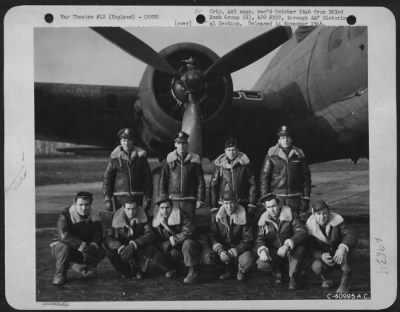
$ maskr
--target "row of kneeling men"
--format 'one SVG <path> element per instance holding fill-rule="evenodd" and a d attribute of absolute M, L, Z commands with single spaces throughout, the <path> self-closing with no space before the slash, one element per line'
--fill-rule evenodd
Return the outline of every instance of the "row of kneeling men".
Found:
<path fill-rule="evenodd" d="M 221 208 L 211 214 L 211 225 L 206 234 L 208 239 L 198 239 L 194 226 L 190 218 L 177 207 L 173 207 L 171 200 L 166 196 L 158 199 L 158 213 L 150 220 L 135 197 L 127 196 L 122 207 L 114 213 L 111 227 L 103 232 L 101 220 L 91 208 L 93 198 L 91 193 L 79 192 L 75 197 L 74 203 L 60 214 L 57 226 L 58 238 L 50 244 L 52 253 L 56 260 L 56 272 L 52 281 L 55 286 L 65 284 L 67 271 L 70 267 L 86 278 L 96 276 L 95 267 L 106 255 L 115 269 L 127 278 L 143 279 L 152 268 L 158 268 L 165 272 L 165 277 L 170 279 L 176 276 L 178 264 L 183 262 L 188 271 L 183 281 L 187 284 L 196 283 L 199 279 L 199 264 L 215 265 L 217 274 L 221 280 L 232 278 L 243 280 L 251 269 L 256 266 L 258 270 L 272 272 L 276 283 L 281 283 L 283 279 L 283 272 L 288 272 L 289 289 L 296 289 L 296 278 L 303 269 L 303 259 L 307 254 L 312 258 L 311 267 L 314 273 L 320 275 L 323 289 L 333 286 L 328 277 L 332 268 L 337 267 L 342 270 L 342 277 L 337 292 L 349 292 L 349 280 L 351 272 L 350 259 L 351 252 L 357 241 L 354 231 L 345 224 L 342 216 L 330 210 L 327 204 L 321 200 L 312 202 L 312 213 L 305 223 L 295 215 L 290 207 L 283 205 L 275 194 L 266 194 L 260 198 L 266 210 L 258 219 L 256 227 L 250 222 L 245 209 L 238 203 L 234 193 L 230 191 L 223 192 Z"/>

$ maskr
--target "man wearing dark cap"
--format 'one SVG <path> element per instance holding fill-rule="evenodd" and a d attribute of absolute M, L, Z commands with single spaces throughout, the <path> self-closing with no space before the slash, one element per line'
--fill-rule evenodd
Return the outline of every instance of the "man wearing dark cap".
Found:
<path fill-rule="evenodd" d="M 50 244 L 52 254 L 56 259 L 56 271 L 52 281 L 53 284 L 59 286 L 64 284 L 66 280 L 67 271 L 71 262 L 73 271 L 79 272 L 85 278 L 95 277 L 96 273 L 94 269 L 104 256 L 104 251 L 102 248 L 102 227 L 99 215 L 91 209 L 93 198 L 92 194 L 88 192 L 78 192 L 75 197 L 74 202 L 70 207 L 64 209 L 59 216 L 56 229 L 57 229 L 57 239 Z"/>
<path fill-rule="evenodd" d="M 282 273 L 287 262 L 289 267 L 288 271 L 289 279 L 289 289 L 296 289 L 296 275 L 299 269 L 305 250 L 304 244 L 306 243 L 307 231 L 302 221 L 293 214 L 289 206 L 282 206 L 279 198 L 273 193 L 261 196 L 260 200 L 265 206 L 266 210 L 261 216 L 258 222 L 258 233 L 256 241 L 256 251 L 258 256 L 257 265 L 258 269 L 262 271 L 271 271 L 275 278 L 275 283 L 281 284 L 282 280 Z"/>
<path fill-rule="evenodd" d="M 140 280 L 144 278 L 152 257 L 155 252 L 155 247 L 152 245 L 155 243 L 156 237 L 151 225 L 138 197 L 130 196 L 125 196 L 123 206 L 114 213 L 112 223 L 112 231 L 110 231 L 104 241 L 107 255 L 114 268 L 125 277 L 130 278 L 135 277 Z"/>
<path fill-rule="evenodd" d="M 157 244 L 163 255 L 156 258 L 155 262 L 163 265 L 167 270 L 165 276 L 169 279 L 177 275 L 177 267 L 181 259 L 183 258 L 185 266 L 189 268 L 188 274 L 184 279 L 184 284 L 192 284 L 198 281 L 201 245 L 194 239 L 194 225 L 185 213 L 176 206 L 173 207 L 171 199 L 167 196 L 160 196 L 156 203 L 159 206 L 157 212 L 153 219 L 152 224 L 158 239 Z"/>
<path fill-rule="evenodd" d="M 174 139 L 175 150 L 168 154 L 161 168 L 159 193 L 160 197 L 169 197 L 172 201 L 173 205 L 180 208 L 194 223 L 195 215 L 195 209 L 200 208 L 204 205 L 205 193 L 205 184 L 202 166 L 200 156 L 194 153 L 189 152 L 188 134 L 180 130 Z"/>
<path fill-rule="evenodd" d="M 311 191 L 311 175 L 303 151 L 299 148 L 293 145 L 293 140 L 287 126 L 283 124 L 279 129 L 277 133 L 278 137 L 278 143 L 269 149 L 263 164 L 260 176 L 260 187 L 262 196 L 269 193 L 274 193 L 279 197 L 283 204 L 290 207 L 296 215 L 308 211 Z"/>
<path fill-rule="evenodd" d="M 326 202 L 322 200 L 318 200 L 311 203 L 312 215 L 307 219 L 306 226 L 310 236 L 309 243 L 309 248 L 313 257 L 312 269 L 314 273 L 320 276 L 322 280 L 322 288 L 330 288 L 333 282 L 327 278 L 327 274 L 335 267 L 340 267 L 342 274 L 341 282 L 337 290 L 338 293 L 349 292 L 349 281 L 351 274 L 350 258 L 351 253 L 357 242 L 357 238 L 355 233 L 352 229 L 345 225 L 343 217 L 335 212 L 330 211 Z"/>
<path fill-rule="evenodd" d="M 104 179 L 103 188 L 105 205 L 107 210 L 112 211 L 117 209 L 122 206 L 122 200 L 123 196 L 130 195 L 139 196 L 142 200 L 145 211 L 150 208 L 153 185 L 152 182 L 152 175 L 145 151 L 135 146 L 134 145 L 134 134 L 133 129 L 127 128 L 123 128 L 117 133 L 120 140 L 120 145 L 115 148 L 112 152 L 106 169 L 104 175 Z"/>
<path fill-rule="evenodd" d="M 211 197 L 210 203 L 212 208 L 219 207 L 219 202 L 224 191 L 231 190 L 235 193 L 239 204 L 243 206 L 248 211 L 249 215 L 254 215 L 256 206 L 257 195 L 255 179 L 254 173 L 250 166 L 250 161 L 246 154 L 238 150 L 236 138 L 227 138 L 225 142 L 225 152 L 222 154 L 214 161 L 215 165 L 215 169 L 211 179 L 210 193 Z"/>
<path fill-rule="evenodd" d="M 206 264 L 215 264 L 224 268 L 224 272 L 218 278 L 224 280 L 231 278 L 236 274 L 236 279 L 240 281 L 244 280 L 246 274 L 254 264 L 255 259 L 251 251 L 251 248 L 254 240 L 253 229 L 248 220 L 245 208 L 238 203 L 235 193 L 231 190 L 226 190 L 222 196 L 222 204 L 218 211 L 213 212 L 211 218 L 211 227 L 209 233 L 209 239 L 211 247 L 204 251 L 202 256 Z"/>

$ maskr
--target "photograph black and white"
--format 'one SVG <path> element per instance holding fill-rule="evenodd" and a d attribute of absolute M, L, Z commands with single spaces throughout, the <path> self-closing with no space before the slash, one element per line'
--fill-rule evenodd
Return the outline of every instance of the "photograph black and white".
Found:
<path fill-rule="evenodd" d="M 142 7 L 77 8 L 72 6 L 56 8 L 20 8 L 10 11 L 5 22 L 5 168 L 6 298 L 14 308 L 124 308 L 230 309 L 317 308 L 343 309 L 387 307 L 396 291 L 397 257 L 395 230 L 395 149 L 391 143 L 395 134 L 394 54 L 392 21 L 384 9 L 375 9 L 375 21 L 369 21 L 370 9 L 351 12 L 354 19 L 345 18 L 350 10 L 339 8 L 261 8 L 241 12 L 240 8 L 209 7 L 153 9 Z M 196 19 L 185 22 L 187 12 L 198 14 Z M 277 20 L 261 23 L 263 15 Z"/>
<path fill-rule="evenodd" d="M 322 299 L 329 293 L 356 293 L 370 299 L 368 116 L 368 27 L 280 27 L 271 28 L 197 28 L 35 28 L 35 125 L 36 149 L 36 227 L 44 229 L 37 232 L 36 247 L 37 301 L 144 300 L 229 300 Z M 85 200 L 91 211 L 79 216 L 79 203 Z M 47 152 L 48 141 L 72 143 L 59 145 Z M 81 221 L 90 224 L 89 218 L 95 226 L 82 229 Z M 134 216 L 126 213 L 131 205 L 136 210 Z M 174 212 L 164 213 L 165 206 Z"/>

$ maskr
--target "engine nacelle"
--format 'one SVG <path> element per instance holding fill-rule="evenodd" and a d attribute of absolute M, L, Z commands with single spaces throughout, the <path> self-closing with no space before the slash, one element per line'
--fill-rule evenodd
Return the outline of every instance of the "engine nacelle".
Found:
<path fill-rule="evenodd" d="M 164 49 L 159 53 L 178 71 L 176 75 L 165 73 L 148 66 L 143 75 L 140 85 L 139 100 L 135 103 L 136 117 L 136 123 L 139 127 L 139 135 L 149 151 L 157 151 L 164 155 L 170 147 L 171 138 L 181 129 L 183 114 L 185 110 L 185 90 L 179 86 L 180 78 L 187 70 L 188 59 L 195 68 L 191 82 L 199 86 L 197 101 L 202 123 L 203 134 L 209 133 L 223 125 L 221 121 L 229 116 L 233 92 L 231 75 L 216 77 L 201 82 L 202 75 L 219 57 L 216 53 L 204 46 L 193 43 L 178 43 Z M 199 83 L 194 79 L 198 78 Z"/>

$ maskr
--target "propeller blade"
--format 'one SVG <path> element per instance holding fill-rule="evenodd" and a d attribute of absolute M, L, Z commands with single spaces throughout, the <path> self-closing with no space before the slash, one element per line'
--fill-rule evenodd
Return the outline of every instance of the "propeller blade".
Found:
<path fill-rule="evenodd" d="M 148 65 L 153 67 L 158 70 L 168 73 L 173 74 L 177 72 L 167 61 L 148 45 L 144 42 L 129 32 L 119 27 L 91 27 L 92 31 L 93 30 L 108 40 L 116 45 L 129 54 L 140 60 Z"/>
<path fill-rule="evenodd" d="M 197 106 L 191 94 L 187 97 L 189 98 L 184 114 L 182 122 L 182 131 L 186 132 L 189 136 L 189 151 L 197 154 L 201 156 L 202 154 L 202 130 L 201 125 L 200 114 Z"/>
<path fill-rule="evenodd" d="M 273 50 L 289 39 L 292 35 L 291 27 L 287 26 L 279 26 L 258 36 L 246 42 L 227 53 L 219 59 L 206 70 L 205 75 L 206 79 L 212 76 L 221 76 L 232 73 L 251 64 L 266 55 Z"/>

